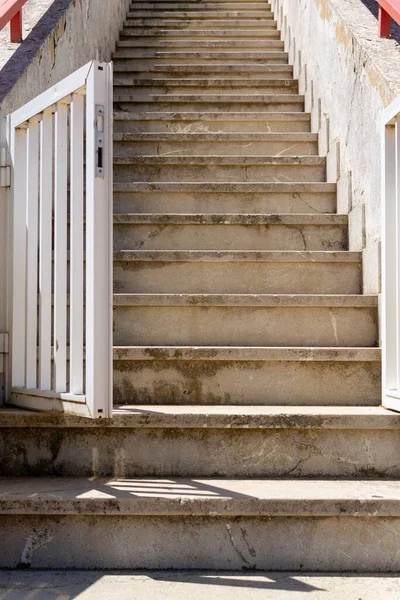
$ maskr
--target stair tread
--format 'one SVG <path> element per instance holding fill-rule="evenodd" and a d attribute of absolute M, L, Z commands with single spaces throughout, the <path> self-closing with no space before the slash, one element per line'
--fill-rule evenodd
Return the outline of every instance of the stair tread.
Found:
<path fill-rule="evenodd" d="M 174 294 L 162 293 L 158 294 L 144 293 L 118 293 L 113 296 L 114 306 L 229 306 L 272 307 L 276 306 L 313 307 L 349 307 L 353 308 L 362 307 L 378 307 L 378 299 L 377 295 L 337 295 L 265 294 Z"/>
<path fill-rule="evenodd" d="M 126 101 L 140 103 L 147 103 L 152 100 L 155 102 L 198 102 L 202 101 L 218 103 L 231 102 L 244 102 L 287 103 L 292 104 L 304 102 L 304 97 L 299 95 L 287 94 L 207 94 L 208 93 L 200 94 L 149 94 L 149 97 L 143 98 L 136 96 L 134 91 L 130 94 L 114 94 L 114 102 L 122 102 Z"/>
<path fill-rule="evenodd" d="M 195 132 L 189 133 L 161 132 L 146 132 L 138 133 L 114 133 L 114 141 L 208 141 L 267 141 L 284 141 L 305 142 L 307 141 L 318 142 L 318 135 L 311 133 L 285 133 L 287 132 L 278 133 L 202 133 Z"/>
<path fill-rule="evenodd" d="M 326 162 L 326 158 L 321 156 L 257 156 L 240 156 L 212 155 L 190 156 L 184 155 L 180 156 L 175 154 L 171 156 L 150 155 L 114 156 L 113 160 L 114 164 L 134 164 L 171 165 L 233 165 L 237 166 L 260 165 L 319 165 L 323 166 Z"/>
<path fill-rule="evenodd" d="M 223 213 L 185 214 L 127 213 L 119 213 L 113 215 L 114 224 L 165 224 L 198 225 L 236 225 L 291 225 L 295 226 L 302 225 L 347 225 L 348 217 L 346 214 L 250 214 L 237 213 L 235 214 Z"/>
<path fill-rule="evenodd" d="M 336 192 L 336 184 L 321 182 L 312 182 L 308 183 L 298 182 L 240 182 L 236 183 L 228 182 L 159 182 L 155 181 L 149 182 L 132 182 L 114 182 L 113 186 L 114 192 L 157 191 L 173 192 L 171 191 L 206 192 L 241 193 L 263 192 L 280 193 L 332 193 Z"/>
<path fill-rule="evenodd" d="M 190 261 L 194 260 L 205 261 L 258 261 L 305 262 L 315 263 L 318 262 L 361 262 L 362 252 L 340 251 L 250 251 L 199 250 L 186 250 L 182 251 L 170 250 L 122 250 L 114 252 L 115 260 L 136 261 Z"/>
<path fill-rule="evenodd" d="M 237 112 L 190 111 L 179 112 L 179 113 L 168 111 L 156 111 L 152 112 L 148 111 L 143 112 L 119 111 L 114 111 L 114 121 L 120 121 L 163 120 L 174 120 L 178 121 L 185 120 L 209 120 L 246 121 L 262 120 L 273 121 L 282 121 L 291 120 L 310 121 L 310 116 L 308 113 L 296 112 L 283 112 L 279 113 L 263 112 L 253 112 L 248 114 Z"/>
<path fill-rule="evenodd" d="M 56 480 L 52 478 L 9 478 L 0 480 L 1 514 L 44 514 L 139 515 L 198 515 L 209 516 L 224 515 L 257 516 L 261 515 L 282 516 L 341 516 L 345 515 L 364 516 L 400 516 L 400 480 L 359 479 L 347 480 L 319 479 L 262 479 L 172 478 L 127 478 L 121 479 L 99 478 L 75 478 L 63 477 Z"/>
<path fill-rule="evenodd" d="M 400 415 L 379 406 L 305 406 L 221 405 L 156 405 L 114 404 L 112 418 L 99 421 L 92 421 L 82 417 L 54 412 L 50 413 L 35 412 L 8 406 L 0 409 L 0 428 L 19 427 L 48 427 L 111 428 L 127 427 L 154 428 L 235 428 L 292 429 L 343 429 L 384 430 L 400 428 Z"/>
<path fill-rule="evenodd" d="M 380 361 L 381 353 L 379 348 L 370 347 L 366 348 L 336 347 L 329 348 L 317 347 L 283 347 L 215 346 L 114 346 L 114 360 L 203 360 L 224 361 L 228 360 L 245 361 L 363 361 L 367 362 L 374 361 Z"/>

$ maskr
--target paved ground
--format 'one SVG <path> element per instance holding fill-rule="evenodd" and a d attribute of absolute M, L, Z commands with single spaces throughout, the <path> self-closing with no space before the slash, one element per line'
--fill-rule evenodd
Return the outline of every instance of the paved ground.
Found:
<path fill-rule="evenodd" d="M 299 599 L 318 600 L 400 600 L 400 575 L 320 574 L 264 573 L 157 572 L 116 573 L 106 572 L 0 571 L 0 600 L 189 600 L 231 600 L 235 598 L 242 600 L 295 600 Z"/>

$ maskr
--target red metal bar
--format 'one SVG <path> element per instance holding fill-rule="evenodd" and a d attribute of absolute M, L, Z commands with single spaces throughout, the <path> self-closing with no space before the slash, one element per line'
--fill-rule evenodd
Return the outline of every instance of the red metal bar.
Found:
<path fill-rule="evenodd" d="M 390 34 L 390 24 L 391 18 L 399 24 L 400 24 L 400 0 L 378 0 L 379 6 L 379 29 L 378 29 L 380 37 L 388 37 Z"/>
<path fill-rule="evenodd" d="M 11 42 L 16 43 L 22 42 L 22 9 L 11 19 L 10 24 L 10 38 Z"/>
<path fill-rule="evenodd" d="M 22 41 L 22 8 L 27 0 L 0 0 L 0 32 L 10 22 L 11 38 L 11 42 L 18 42 Z"/>

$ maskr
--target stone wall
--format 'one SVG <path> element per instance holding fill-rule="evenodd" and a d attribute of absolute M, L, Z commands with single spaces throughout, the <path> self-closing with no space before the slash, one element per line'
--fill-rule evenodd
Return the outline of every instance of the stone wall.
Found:
<path fill-rule="evenodd" d="M 380 207 L 381 203 L 380 160 L 380 115 L 383 108 L 400 95 L 400 45 L 393 39 L 387 40 L 378 38 L 377 23 L 374 13 L 369 10 L 371 3 L 355 0 L 271 0 L 291 62 L 295 67 L 295 75 L 300 81 L 300 89 L 306 98 L 306 110 L 312 110 L 312 130 L 320 133 L 320 152 L 327 156 L 329 181 L 338 183 L 338 211 L 349 214 L 350 250 L 363 251 L 363 293 L 378 293 L 380 289 Z"/>

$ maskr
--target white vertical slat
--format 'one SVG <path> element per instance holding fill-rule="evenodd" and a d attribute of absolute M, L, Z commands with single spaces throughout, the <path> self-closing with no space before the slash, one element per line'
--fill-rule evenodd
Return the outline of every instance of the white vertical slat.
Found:
<path fill-rule="evenodd" d="M 396 329 L 397 296 L 396 285 L 396 179 L 396 141 L 395 128 L 391 126 L 384 129 L 382 144 L 382 150 L 384 154 L 382 160 L 382 199 L 383 222 L 382 249 L 382 267 L 384 299 L 382 310 L 382 340 L 383 354 L 384 384 L 383 395 L 389 390 L 396 390 L 397 382 Z"/>
<path fill-rule="evenodd" d="M 25 365 L 26 355 L 25 351 L 26 335 L 26 315 L 25 311 L 26 295 L 26 225 L 24 216 L 26 212 L 26 180 L 27 158 L 27 133 L 25 129 L 16 128 L 12 133 L 11 142 L 11 151 L 13 159 L 13 271 L 12 316 L 12 386 L 25 387 Z"/>
<path fill-rule="evenodd" d="M 27 246 L 26 297 L 26 385 L 28 389 L 37 387 L 37 326 L 38 278 L 38 207 L 39 185 L 39 118 L 33 118 L 29 123 L 27 132 L 28 138 L 27 167 L 27 198 L 26 221 Z"/>
<path fill-rule="evenodd" d="M 94 417 L 108 417 L 112 409 L 111 385 L 112 377 L 112 342 L 110 333 L 112 299 L 111 294 L 111 251 L 112 237 L 110 185 L 112 181 L 112 143 L 111 110 L 109 89 L 111 84 L 111 68 L 95 62 L 87 80 L 86 137 L 86 401 Z M 104 136 L 103 161 L 104 177 L 96 176 L 96 105 L 104 105 Z"/>
<path fill-rule="evenodd" d="M 396 368 L 395 366 L 396 380 L 396 390 L 400 391 L 400 315 L 399 296 L 400 274 L 400 245 L 399 241 L 400 229 L 400 120 L 397 116 L 395 126 L 395 165 L 394 175 L 395 181 L 394 208 L 395 236 L 393 240 L 395 244 L 394 253 L 396 265 L 393 279 L 395 286 L 393 297 L 395 304 L 395 321 L 394 326 L 396 338 L 395 352 Z"/>
<path fill-rule="evenodd" d="M 51 309 L 52 287 L 52 209 L 53 191 L 52 187 L 53 173 L 53 123 L 52 108 L 43 112 L 40 131 L 40 208 L 39 271 L 39 386 L 41 390 L 51 390 Z"/>
<path fill-rule="evenodd" d="M 84 189 L 84 100 L 82 95 L 73 93 L 71 105 L 71 161 L 70 184 L 71 194 L 70 213 L 70 392 L 75 395 L 84 393 L 83 362 L 84 316 L 84 242 L 83 231 L 84 203 L 83 199 Z"/>
<path fill-rule="evenodd" d="M 55 371 L 55 392 L 66 392 L 67 380 L 67 196 L 68 174 L 68 132 L 67 125 L 68 108 L 65 103 L 59 102 L 56 107 L 55 120 L 55 149 L 54 172 L 55 181 L 54 190 L 55 242 L 54 247 L 54 349 Z"/>

